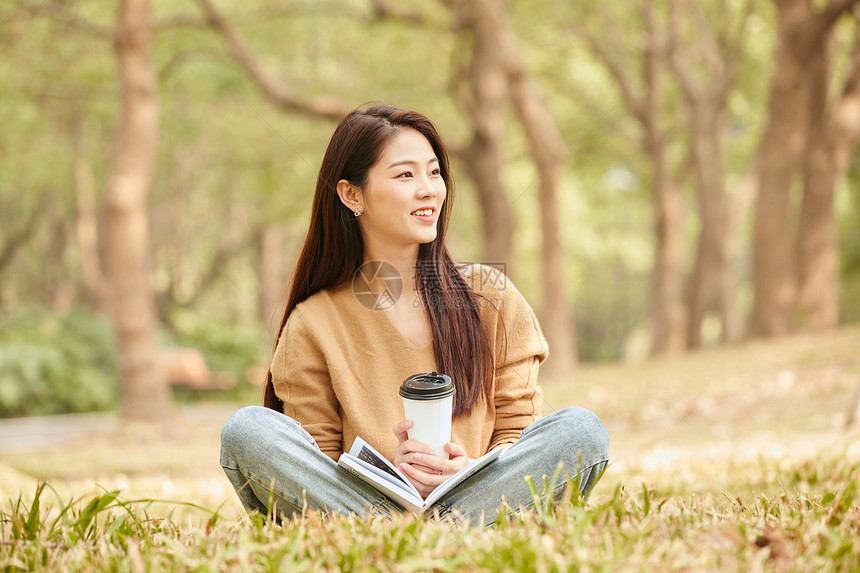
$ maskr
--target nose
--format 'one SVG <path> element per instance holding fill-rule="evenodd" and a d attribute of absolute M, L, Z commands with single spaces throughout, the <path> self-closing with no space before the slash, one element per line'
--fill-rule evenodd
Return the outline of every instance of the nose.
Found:
<path fill-rule="evenodd" d="M 436 197 L 439 192 L 436 188 L 433 181 L 428 175 L 425 174 L 420 177 L 419 183 L 418 193 L 419 197 L 424 198 L 429 198 Z"/>

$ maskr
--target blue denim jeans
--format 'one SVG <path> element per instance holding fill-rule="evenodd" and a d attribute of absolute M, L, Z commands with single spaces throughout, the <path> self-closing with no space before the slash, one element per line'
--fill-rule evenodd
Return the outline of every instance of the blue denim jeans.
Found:
<path fill-rule="evenodd" d="M 397 504 L 372 487 L 341 468 L 319 449 L 311 436 L 294 420 L 273 410 L 258 406 L 250 406 L 238 410 L 227 422 L 222 430 L 221 465 L 247 511 L 266 514 L 271 507 L 276 515 L 287 516 L 301 512 L 304 507 L 325 511 L 363 515 L 396 515 L 403 511 Z M 567 471 L 561 476 L 577 478 L 581 493 L 587 497 L 608 462 L 609 435 L 598 417 L 587 409 L 572 407 L 556 411 L 539 420 L 524 430 L 519 440 L 499 459 L 460 484 L 439 500 L 432 509 L 443 516 L 455 512 L 468 519 L 470 523 L 489 525 L 495 521 L 503 499 L 511 508 L 530 507 L 534 501 L 524 477 L 533 476 L 538 484 L 543 474 L 551 477 L 560 461 Z M 563 494 L 567 480 L 560 479 L 551 493 L 556 501 Z"/>

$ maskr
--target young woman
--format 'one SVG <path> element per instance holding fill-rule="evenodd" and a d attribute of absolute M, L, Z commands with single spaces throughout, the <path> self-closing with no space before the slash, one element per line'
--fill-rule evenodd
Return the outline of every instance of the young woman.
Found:
<path fill-rule="evenodd" d="M 508 278 L 488 266 L 455 264 L 443 243 L 453 200 L 453 185 L 446 151 L 432 122 L 415 112 L 377 105 L 350 113 L 335 129 L 319 172 L 308 233 L 298 261 L 267 380 L 264 407 L 250 406 L 235 412 L 222 431 L 221 464 L 247 510 L 266 513 L 271 500 L 281 516 L 310 509 L 361 514 L 399 514 L 399 506 L 334 463 L 359 435 L 398 467 L 425 497 L 448 477 L 493 448 L 510 447 L 505 456 L 452 489 L 434 507 L 442 516 L 455 510 L 474 523 L 492 524 L 503 499 L 513 508 L 533 503 L 524 476 L 551 475 L 560 461 L 587 496 L 608 461 L 608 435 L 599 418 L 582 408 L 566 408 L 540 418 L 542 396 L 537 383 L 538 367 L 549 351 L 533 311 Z M 434 371 L 452 376 L 456 389 L 451 443 L 445 445 L 447 460 L 425 444 L 407 439 L 412 422 L 406 419 L 398 388 L 409 375 Z M 562 479 L 553 495 L 561 496 L 567 481 Z"/>

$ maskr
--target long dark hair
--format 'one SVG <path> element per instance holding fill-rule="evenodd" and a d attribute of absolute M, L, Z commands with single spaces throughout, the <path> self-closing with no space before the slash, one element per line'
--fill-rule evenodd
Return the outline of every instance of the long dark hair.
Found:
<path fill-rule="evenodd" d="M 350 210 L 342 204 L 336 191 L 337 182 L 343 179 L 359 187 L 365 187 L 369 170 L 378 160 L 385 146 L 401 129 L 413 129 L 425 136 L 438 158 L 442 177 L 448 190 L 437 223 L 437 235 L 434 241 L 420 245 L 416 269 L 416 280 L 424 306 L 428 309 L 432 328 L 434 353 L 439 369 L 452 377 L 457 390 L 454 409 L 455 416 L 469 413 L 477 402 L 486 398 L 494 373 L 494 358 L 479 310 L 479 295 L 475 294 L 458 271 L 444 244 L 447 224 L 452 208 L 454 188 L 447 154 L 438 132 L 430 120 L 418 113 L 381 105 L 374 105 L 364 110 L 354 110 L 342 120 L 332 135 L 318 175 L 309 228 L 293 277 L 288 301 L 275 342 L 276 349 L 287 320 L 298 304 L 320 291 L 352 279 L 363 263 L 363 242 L 357 221 Z M 270 366 L 267 376 L 264 395 L 264 406 L 283 412 L 283 403 L 275 393 Z"/>

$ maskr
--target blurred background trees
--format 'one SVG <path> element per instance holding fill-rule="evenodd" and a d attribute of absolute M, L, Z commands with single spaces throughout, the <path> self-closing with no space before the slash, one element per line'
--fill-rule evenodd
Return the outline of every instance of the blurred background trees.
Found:
<path fill-rule="evenodd" d="M 110 408 L 127 388 L 127 416 L 153 418 L 163 413 L 168 377 L 232 387 L 227 395 L 254 400 L 292 267 L 306 230 L 316 171 L 335 121 L 348 110 L 374 100 L 417 109 L 435 120 L 450 148 L 458 186 L 449 244 L 458 259 L 501 262 L 538 312 L 553 351 L 544 374 L 562 378 L 579 361 L 636 359 L 762 336 L 777 336 L 860 320 L 860 48 L 855 1 L 648 0 L 623 6 L 589 1 L 568 5 L 542 0 L 326 1 L 198 0 L 151 3 L 150 15 L 123 19 L 113 4 L 93 1 L 13 0 L 0 6 L 0 125 L 0 415 Z M 142 86 L 136 61 L 121 56 L 147 28 L 151 34 L 151 80 Z M 154 130 L 135 136 L 129 98 L 152 94 Z M 171 347 L 192 347 L 203 353 L 208 371 L 167 369 Z M 151 373 L 150 390 L 129 395 L 131 371 Z M 139 171 L 134 201 L 118 189 L 131 181 L 121 170 L 133 163 Z M 122 222 L 124 208 L 133 208 L 138 224 Z"/>

